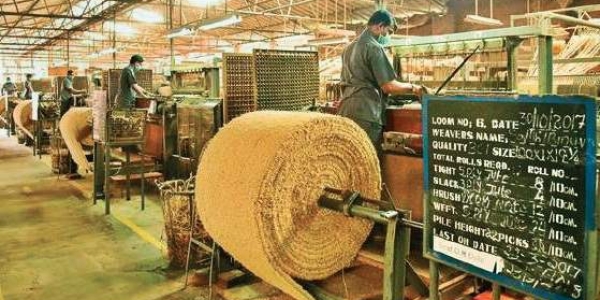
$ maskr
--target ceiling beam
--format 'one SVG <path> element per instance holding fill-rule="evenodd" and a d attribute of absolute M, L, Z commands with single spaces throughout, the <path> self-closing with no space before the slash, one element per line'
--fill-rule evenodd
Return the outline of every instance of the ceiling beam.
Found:
<path fill-rule="evenodd" d="M 86 29 L 93 25 L 106 19 L 110 16 L 119 11 L 125 10 L 133 6 L 144 2 L 144 0 L 122 0 L 102 11 L 102 12 L 95 16 L 86 20 L 82 23 L 73 27 L 73 29 L 79 29 L 81 30 Z M 72 30 L 68 30 L 62 32 L 57 35 L 52 37 L 54 39 L 59 38 L 63 38 L 68 36 Z M 40 46 L 36 47 L 29 52 L 37 51 L 41 47 L 54 43 L 57 40 L 49 40 L 49 41 Z M 145 0 L 150 1 L 152 0 Z"/>
<path fill-rule="evenodd" d="M 77 31 L 81 32 L 85 31 L 89 31 L 91 30 L 81 29 L 72 29 L 56 27 L 47 27 L 45 28 L 42 27 L 38 28 L 34 28 L 35 30 L 48 31 L 70 31 L 77 32 Z M 29 26 L 12 26 L 0 25 L 0 29 L 11 29 L 11 28 L 15 29 L 24 30 L 29 30 L 33 28 Z M 93 32 L 101 32 L 99 31 L 90 31 Z"/>
<path fill-rule="evenodd" d="M 5 11 L 1 14 L 8 16 L 17 16 L 26 17 L 39 18 L 60 19 L 69 19 L 86 20 L 90 19 L 89 17 L 77 16 L 66 15 L 50 14 L 29 13 L 13 12 L 7 12 Z"/>
<path fill-rule="evenodd" d="M 12 2 L 8 3 L 9 2 L 3 2 L 5 3 L 1 3 L 0 6 L 12 6 L 13 4 Z M 31 1 L 29 0 L 22 0 L 18 1 L 14 1 L 17 3 L 28 3 Z"/>
<path fill-rule="evenodd" d="M 116 43 L 121 44 L 136 44 L 159 45 L 171 45 L 168 41 L 163 42 L 155 41 L 144 41 L 122 40 L 116 40 Z M 89 41 L 101 43 L 102 42 L 107 42 L 112 43 L 112 41 L 108 39 L 102 40 L 97 39 L 79 38 L 71 37 L 70 40 L 73 41 Z M 229 41 L 237 41 L 244 42 L 259 41 L 263 41 L 263 39 L 256 39 L 252 40 L 248 39 L 240 39 L 233 38 L 225 40 Z M 183 42 L 181 38 L 177 40 L 181 43 L 174 43 L 174 46 L 190 46 L 190 42 Z M 26 38 L 29 36 L 21 35 L 7 35 L 6 38 Z M 31 39 L 50 39 L 50 37 L 32 36 Z M 61 38 L 54 38 L 54 40 L 69 40 L 68 36 Z M 88 46 L 93 46 L 92 44 Z"/>
<path fill-rule="evenodd" d="M 113 42 L 109 40 L 108 39 L 102 40 L 98 39 L 78 38 L 71 37 L 71 38 L 66 37 L 58 38 L 47 37 L 37 36 L 29 37 L 29 38 L 34 39 L 46 39 L 63 40 L 80 41 L 103 42 Z M 168 44 L 168 42 L 160 43 L 162 42 L 144 42 L 138 41 L 120 40 L 115 41 L 118 43 L 130 44 L 134 43 L 136 44 L 140 43 L 145 44 L 150 44 L 161 45 Z M 14 38 L 26 38 L 29 36 L 21 35 L 8 35 L 5 37 Z M 187 44 L 181 44 L 184 45 L 189 45 Z"/>
<path fill-rule="evenodd" d="M 23 16 L 19 16 L 19 18 L 14 22 L 13 27 L 8 29 L 0 39 L 1 42 L 4 38 L 4 36 L 10 34 L 14 28 L 16 26 L 20 23 L 23 18 Z M 30 5 L 26 11 L 30 11 L 33 8 L 38 4 L 40 0 L 34 0 L 32 4 Z"/>
<path fill-rule="evenodd" d="M 40 44 L 28 43 L 0 43 L 0 45 L 7 45 L 24 46 L 33 46 L 38 45 Z"/>
<path fill-rule="evenodd" d="M 0 47 L 3 46 L 15 46 L 22 47 L 22 49 L 27 50 L 29 50 L 25 47 L 32 46 L 40 46 L 41 44 L 18 43 L 17 43 L 0 43 Z M 85 45 L 70 45 L 71 48 L 75 47 L 76 48 L 82 48 L 86 49 L 91 48 L 101 48 L 99 47 L 92 47 Z M 45 45 L 42 47 L 56 47 L 56 45 Z"/>

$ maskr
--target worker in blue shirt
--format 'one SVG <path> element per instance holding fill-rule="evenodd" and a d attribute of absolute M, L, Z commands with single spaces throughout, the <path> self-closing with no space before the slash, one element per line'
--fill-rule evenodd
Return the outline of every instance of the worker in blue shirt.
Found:
<path fill-rule="evenodd" d="M 61 90 L 60 95 L 60 114 L 61 118 L 74 104 L 74 96 L 79 94 L 83 94 L 87 91 L 81 90 L 77 90 L 73 88 L 73 84 L 74 74 L 73 70 L 68 70 L 67 75 L 63 81 Z M 78 166 L 71 156 L 69 156 L 70 161 L 69 165 L 70 167 L 69 174 L 65 175 L 69 179 L 80 179 L 81 175 L 77 173 L 78 169 Z"/>
<path fill-rule="evenodd" d="M 117 97 L 116 106 L 117 109 L 131 109 L 135 107 L 136 95 L 143 97 L 147 97 L 146 95 L 146 91 L 137 83 L 136 74 L 142 67 L 142 63 L 144 62 L 144 58 L 140 55 L 137 54 L 132 56 L 130 60 L 130 64 L 121 71 L 119 82 L 119 93 Z"/>
<path fill-rule="evenodd" d="M 60 107 L 60 115 L 61 117 L 73 106 L 74 102 L 74 96 L 84 94 L 87 92 L 83 90 L 77 90 L 73 88 L 73 84 L 74 74 L 73 70 L 68 70 L 67 75 L 63 81 L 61 90 L 60 95 L 61 100 Z"/>
<path fill-rule="evenodd" d="M 392 14 L 385 10 L 378 10 L 370 18 L 367 24 L 367 28 L 352 42 L 347 46 L 342 55 L 342 70 L 341 74 L 342 98 L 338 114 L 351 119 L 356 123 L 366 132 L 380 156 L 383 130 L 385 123 L 385 114 L 387 103 L 387 94 L 414 94 L 420 97 L 423 93 L 424 89 L 420 86 L 397 81 L 395 72 L 387 57 L 383 46 L 389 42 L 391 35 L 397 28 L 395 20 Z"/>
<path fill-rule="evenodd" d="M 10 77 L 7 77 L 6 82 L 3 84 L 2 89 L 2 95 L 14 96 L 17 90 L 17 88 L 15 84 L 12 81 Z"/>

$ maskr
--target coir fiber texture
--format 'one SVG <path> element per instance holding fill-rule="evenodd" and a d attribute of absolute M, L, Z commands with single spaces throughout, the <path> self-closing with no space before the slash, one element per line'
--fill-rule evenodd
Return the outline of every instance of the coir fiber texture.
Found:
<path fill-rule="evenodd" d="M 326 278 L 350 264 L 355 257 L 372 227 L 372 223 L 363 219 L 347 217 L 340 213 L 320 208 L 317 202 L 325 186 L 356 191 L 369 198 L 379 199 L 381 178 L 376 153 L 366 134 L 350 120 L 337 116 L 304 112 L 281 112 L 262 111 L 245 114 L 233 120 L 212 139 L 201 158 L 196 181 L 196 200 L 200 218 L 211 237 L 224 249 L 254 274 L 297 299 L 313 299 L 294 279 L 315 280 Z"/>
<path fill-rule="evenodd" d="M 82 107 L 76 107 L 68 110 L 61 119 L 59 125 L 60 131 L 70 153 L 73 159 L 78 166 L 90 171 L 92 168 L 90 164 L 86 159 L 82 144 L 87 145 L 93 145 L 93 141 L 91 139 L 91 121 L 92 111 L 90 108 Z"/>
<path fill-rule="evenodd" d="M 23 131 L 30 139 L 34 138 L 32 131 L 33 131 L 32 109 L 32 100 L 23 100 L 18 103 L 15 107 L 13 111 L 13 119 L 17 128 Z"/>

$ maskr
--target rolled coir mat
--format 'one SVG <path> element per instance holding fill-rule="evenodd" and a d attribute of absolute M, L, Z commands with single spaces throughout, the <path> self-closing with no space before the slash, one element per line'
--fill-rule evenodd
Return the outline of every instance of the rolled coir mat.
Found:
<path fill-rule="evenodd" d="M 85 107 L 77 107 L 73 108 L 70 108 L 62 117 L 59 124 L 60 131 L 64 141 L 73 159 L 77 164 L 78 166 L 87 170 L 92 170 L 91 166 L 85 156 L 83 149 L 82 144 L 90 145 L 92 129 L 91 124 L 92 109 Z"/>
<path fill-rule="evenodd" d="M 32 100 L 23 100 L 18 103 L 15 107 L 13 111 L 13 119 L 15 124 L 17 128 L 21 129 L 29 138 L 33 139 L 34 137 L 32 132 L 33 130 L 32 109 Z"/>
<path fill-rule="evenodd" d="M 369 198 L 379 199 L 381 180 L 376 152 L 365 132 L 350 120 L 342 117 L 317 113 L 260 111 L 243 115 L 230 122 L 210 141 L 201 158 L 198 170 L 195 193 L 199 216 L 210 236 L 227 252 L 253 273 L 265 281 L 297 299 L 313 299 L 294 279 L 317 280 L 326 278 L 347 266 L 353 261 L 372 227 L 372 222 L 363 219 L 348 217 L 340 213 L 320 208 L 317 202 L 325 186 L 356 191 Z"/>

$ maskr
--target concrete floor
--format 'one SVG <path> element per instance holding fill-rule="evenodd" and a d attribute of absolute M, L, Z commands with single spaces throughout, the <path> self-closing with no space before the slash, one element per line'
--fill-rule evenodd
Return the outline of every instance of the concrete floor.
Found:
<path fill-rule="evenodd" d="M 183 271 L 166 269 L 168 263 L 161 240 L 162 228 L 162 216 L 158 202 L 150 200 L 145 211 L 139 211 L 139 199 L 135 198 L 131 201 L 118 201 L 114 203 L 112 216 L 104 216 L 102 202 L 94 206 L 86 196 L 91 190 L 91 174 L 82 180 L 75 182 L 59 179 L 52 173 L 47 163 L 31 155 L 31 149 L 17 144 L 14 137 L 8 138 L 4 130 L 0 130 L 0 300 L 31 299 L 207 299 L 207 289 L 189 287 L 183 291 Z"/>

